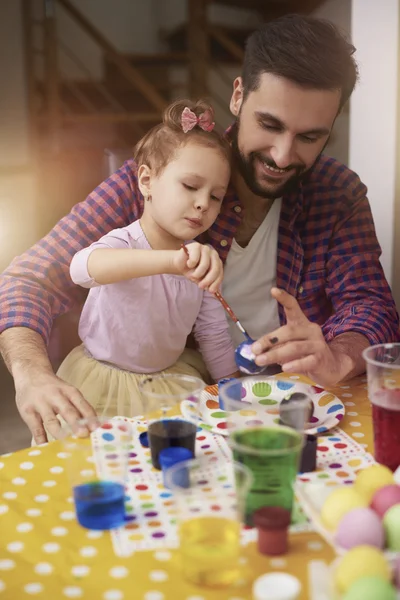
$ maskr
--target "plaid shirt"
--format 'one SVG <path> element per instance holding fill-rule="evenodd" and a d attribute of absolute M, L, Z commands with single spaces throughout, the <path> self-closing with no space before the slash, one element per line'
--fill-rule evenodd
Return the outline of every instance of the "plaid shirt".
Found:
<path fill-rule="evenodd" d="M 399 340 L 398 317 L 392 296 L 379 261 L 381 251 L 376 236 L 365 187 L 355 173 L 333 159 L 322 156 L 296 191 L 283 198 L 279 228 L 276 285 L 295 296 L 308 319 L 321 325 L 327 341 L 345 332 L 354 331 L 365 335 L 372 344 Z M 48 343 L 53 320 L 57 316 L 82 303 L 85 297 L 83 289 L 73 284 L 69 274 L 69 265 L 74 254 L 113 229 L 125 226 L 140 217 L 143 209 L 143 198 L 138 188 L 134 161 L 130 160 L 93 191 L 86 200 L 74 206 L 70 214 L 60 220 L 49 234 L 21 256 L 16 258 L 0 278 L 0 332 L 7 328 L 24 326 L 38 331 Z M 199 241 L 212 244 L 224 262 L 244 212 L 234 190 L 230 189 L 225 197 L 220 215 L 210 230 L 203 234 Z M 280 308 L 280 322 L 285 323 L 284 311 Z"/>

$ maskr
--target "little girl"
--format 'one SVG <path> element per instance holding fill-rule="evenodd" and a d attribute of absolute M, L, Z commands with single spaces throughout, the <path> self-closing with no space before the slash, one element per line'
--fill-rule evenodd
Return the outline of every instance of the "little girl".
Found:
<path fill-rule="evenodd" d="M 90 289 L 79 323 L 79 334 L 83 344 L 69 354 L 57 372 L 60 377 L 77 388 L 93 406 L 98 414 L 135 416 L 142 413 L 138 383 L 151 373 L 176 373 L 201 376 L 198 370 L 189 364 L 184 352 L 187 338 L 192 330 L 209 373 L 214 380 L 237 375 L 234 352 L 223 308 L 212 293 L 218 290 L 223 276 L 223 266 L 215 250 L 192 240 L 210 227 L 217 218 L 230 179 L 230 148 L 228 142 L 213 130 L 212 108 L 204 102 L 194 103 L 187 100 L 176 102 L 166 109 L 162 123 L 151 129 L 137 145 L 134 152 L 139 188 L 145 199 L 143 217 L 128 226 L 111 232 L 75 255 L 70 266 L 71 279 L 77 284 Z"/>

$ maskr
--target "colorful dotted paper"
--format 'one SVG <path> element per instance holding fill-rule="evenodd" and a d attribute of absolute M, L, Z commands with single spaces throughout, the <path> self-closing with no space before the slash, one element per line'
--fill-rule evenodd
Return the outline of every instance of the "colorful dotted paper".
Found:
<path fill-rule="evenodd" d="M 293 393 L 303 393 L 309 396 L 314 406 L 314 411 L 307 428 L 307 434 L 317 435 L 325 432 L 337 426 L 344 417 L 345 409 L 343 402 L 336 396 L 320 387 L 296 381 L 291 381 L 274 377 L 270 377 L 253 384 L 243 379 L 242 395 L 243 409 L 240 413 L 243 418 L 243 424 L 248 426 L 262 424 L 267 424 L 268 418 L 271 424 L 279 420 L 279 404 Z M 218 394 L 218 385 L 207 387 L 200 397 L 200 412 L 202 421 L 201 425 L 204 429 L 227 436 L 226 412 L 220 409 Z M 263 407 L 263 423 L 253 418 L 258 414 L 252 407 L 255 402 Z M 182 413 L 188 417 L 193 417 L 190 403 L 184 402 L 181 407 Z"/>

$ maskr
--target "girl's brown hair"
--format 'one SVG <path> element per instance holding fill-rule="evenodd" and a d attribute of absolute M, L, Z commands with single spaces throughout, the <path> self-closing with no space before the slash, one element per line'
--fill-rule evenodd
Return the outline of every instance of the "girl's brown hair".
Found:
<path fill-rule="evenodd" d="M 231 156 L 230 144 L 225 137 L 214 130 L 205 132 L 198 124 L 185 134 L 183 130 L 181 120 L 183 111 L 187 107 L 198 117 L 208 110 L 212 116 L 214 111 L 208 103 L 202 100 L 194 101 L 183 99 L 174 102 L 165 109 L 163 116 L 163 122 L 157 125 L 147 132 L 134 148 L 134 157 L 138 166 L 146 164 L 158 175 L 174 157 L 175 153 L 188 142 L 192 141 L 208 147 L 218 149 L 225 158 L 230 162 Z"/>

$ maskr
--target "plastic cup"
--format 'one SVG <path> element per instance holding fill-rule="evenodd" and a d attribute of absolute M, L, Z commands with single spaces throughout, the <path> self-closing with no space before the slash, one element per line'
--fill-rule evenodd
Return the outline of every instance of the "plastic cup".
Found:
<path fill-rule="evenodd" d="M 82 436 L 76 435 L 67 431 L 63 440 L 63 449 L 66 454 L 66 465 L 75 505 L 77 521 L 85 528 L 99 530 L 106 530 L 122 526 L 125 521 L 124 499 L 128 468 L 129 450 L 132 439 L 131 425 L 128 421 L 112 420 L 102 417 L 91 418 L 78 421 L 79 431 L 93 431 L 96 438 L 96 450 L 94 454 L 92 440 L 89 434 Z"/>
<path fill-rule="evenodd" d="M 298 471 L 304 440 L 304 435 L 309 413 L 309 402 L 307 398 L 280 406 L 280 414 L 272 421 L 269 406 L 258 402 L 249 404 L 237 401 L 232 395 L 233 384 L 229 382 L 221 387 L 220 392 L 225 406 L 228 436 L 228 440 L 236 462 L 246 465 L 253 475 L 253 483 L 247 496 L 245 511 L 247 525 L 254 526 L 252 515 L 255 511 L 266 506 L 277 506 L 292 511 L 294 495 L 294 484 Z M 258 382 L 264 382 L 266 378 L 249 377 L 242 380 L 244 384 L 251 386 Z M 290 422 L 290 426 L 281 424 Z"/>
<path fill-rule="evenodd" d="M 363 357 L 367 364 L 368 393 L 372 408 L 375 456 L 376 461 L 388 467 L 394 472 L 400 464 L 400 344 L 382 344 L 369 347 L 363 351 Z"/>
<path fill-rule="evenodd" d="M 161 450 L 171 447 L 184 447 L 191 451 L 193 456 L 195 455 L 195 445 L 196 435 L 199 419 L 199 397 L 205 386 L 204 382 L 198 378 L 184 375 L 167 374 L 148 377 L 139 385 L 143 400 L 144 414 L 148 424 L 148 440 L 151 452 L 152 463 L 155 468 L 160 470 L 159 454 Z M 190 419 L 179 416 L 181 402 L 186 402 Z"/>
<path fill-rule="evenodd" d="M 226 587 L 233 584 L 240 578 L 240 534 L 245 498 L 252 480 L 251 474 L 245 466 L 235 463 L 225 462 L 221 464 L 210 460 L 194 459 L 177 464 L 167 470 L 166 477 L 167 487 L 173 491 L 179 528 L 180 554 L 184 579 L 194 584 L 214 588 Z"/>

